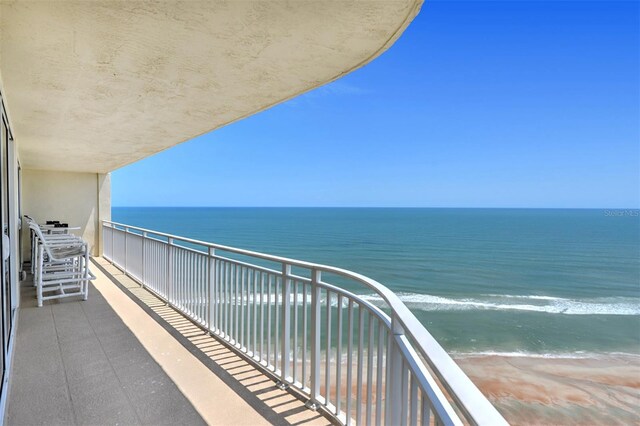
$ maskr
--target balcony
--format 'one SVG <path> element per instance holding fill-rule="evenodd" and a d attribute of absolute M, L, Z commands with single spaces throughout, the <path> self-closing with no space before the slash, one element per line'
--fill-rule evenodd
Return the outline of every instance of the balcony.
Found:
<path fill-rule="evenodd" d="M 91 286 L 89 299 L 85 301 L 66 299 L 48 302 L 41 308 L 36 308 L 35 289 L 28 280 L 21 284 L 21 308 L 16 340 L 16 350 L 8 402 L 7 425 L 62 424 L 172 424 L 243 424 L 247 425 L 274 424 L 318 425 L 331 423 L 327 418 L 304 407 L 304 400 L 276 387 L 274 381 L 183 316 L 102 258 L 96 258 L 92 268 L 97 278 Z"/>
<path fill-rule="evenodd" d="M 194 334 L 224 348 L 273 382 L 282 392 L 287 391 L 305 403 L 308 413 L 316 412 L 339 424 L 506 424 L 504 419 L 393 292 L 367 277 L 342 269 L 233 248 L 111 222 L 103 221 L 104 259 L 128 277 L 133 288 L 146 294 L 174 315 L 178 313 Z M 376 306 L 358 296 L 358 290 L 375 291 L 387 303 L 383 306 Z"/>
<path fill-rule="evenodd" d="M 15 362 L 8 403 L 7 424 L 293 424 L 297 425 L 336 424 L 492 424 L 507 423 L 392 292 L 366 277 L 345 270 L 197 241 L 111 222 L 103 222 L 104 257 L 93 258 L 94 280 L 88 301 L 51 301 L 37 309 L 34 288 L 28 280 L 21 284 L 21 307 L 16 340 Z M 377 292 L 388 302 L 386 307 L 375 306 L 357 295 L 357 285 Z"/>

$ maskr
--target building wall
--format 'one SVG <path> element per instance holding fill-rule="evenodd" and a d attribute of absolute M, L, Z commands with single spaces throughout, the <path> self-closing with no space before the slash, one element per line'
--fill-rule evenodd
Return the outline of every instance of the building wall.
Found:
<path fill-rule="evenodd" d="M 58 220 L 64 223 L 68 223 L 70 227 L 81 227 L 72 233 L 80 236 L 88 242 L 93 255 L 100 255 L 100 220 L 110 218 L 110 176 L 105 174 L 51 171 L 24 169 L 22 173 L 22 214 L 30 216 L 39 223 L 43 223 L 48 220 Z M 23 228 L 22 251 L 24 260 L 30 259 L 30 250 L 28 229 Z"/>

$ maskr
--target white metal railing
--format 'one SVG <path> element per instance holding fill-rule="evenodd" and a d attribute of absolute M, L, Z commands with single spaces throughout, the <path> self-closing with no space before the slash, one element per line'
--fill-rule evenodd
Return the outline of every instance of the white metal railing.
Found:
<path fill-rule="evenodd" d="M 104 257 L 196 323 L 230 345 L 264 371 L 277 378 L 280 388 L 292 387 L 309 398 L 308 407 L 322 409 L 344 424 L 437 425 L 478 424 L 495 426 L 506 424 L 505 420 L 394 293 L 376 281 L 347 270 L 214 244 L 104 220 L 102 231 Z M 383 310 L 344 288 L 355 285 L 374 291 L 387 302 Z M 330 285 L 328 277 L 335 282 L 347 282 L 346 286 Z"/>

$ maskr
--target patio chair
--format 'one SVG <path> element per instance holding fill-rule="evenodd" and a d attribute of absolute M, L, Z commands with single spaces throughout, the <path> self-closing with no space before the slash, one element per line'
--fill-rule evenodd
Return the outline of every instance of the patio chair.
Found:
<path fill-rule="evenodd" d="M 34 283 L 37 288 L 38 307 L 42 306 L 44 300 L 56 299 L 82 295 L 84 301 L 88 298 L 88 283 L 96 277 L 89 271 L 89 251 L 88 244 L 80 238 L 71 234 L 45 234 L 39 225 L 32 220 L 29 224 L 34 236 L 32 264 L 34 264 Z"/>

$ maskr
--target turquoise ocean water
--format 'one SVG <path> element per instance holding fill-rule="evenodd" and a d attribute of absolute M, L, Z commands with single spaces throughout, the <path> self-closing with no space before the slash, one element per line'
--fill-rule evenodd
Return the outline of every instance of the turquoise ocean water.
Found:
<path fill-rule="evenodd" d="M 636 210 L 479 209 L 268 208 L 112 208 L 113 221 L 206 241 L 350 269 L 375 279 L 394 290 L 446 349 L 457 354 L 498 353 L 517 355 L 580 357 L 596 354 L 629 353 L 640 355 L 640 218 Z M 378 300 L 371 292 L 361 290 L 374 303 Z"/>

